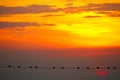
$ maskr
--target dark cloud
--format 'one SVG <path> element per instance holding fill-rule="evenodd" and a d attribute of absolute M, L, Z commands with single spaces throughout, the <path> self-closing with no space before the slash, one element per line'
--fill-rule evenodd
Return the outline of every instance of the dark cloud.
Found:
<path fill-rule="evenodd" d="M 69 13 L 77 13 L 89 11 L 120 11 L 120 3 L 110 3 L 96 4 L 92 3 L 85 6 L 73 7 L 68 7 L 63 9 L 64 12 Z"/>
<path fill-rule="evenodd" d="M 85 6 L 77 6 L 79 7 L 71 6 L 72 7 L 68 6 L 65 8 L 58 8 L 54 6 L 44 5 L 35 5 L 25 6 L 27 7 L 23 6 L 11 7 L 0 6 L 0 15 L 1 15 L 4 16 L 2 15 L 17 14 L 33 14 L 34 13 L 35 14 L 40 13 L 44 13 L 57 12 L 62 11 L 60 12 L 71 13 L 77 13 L 89 11 L 99 11 L 97 12 L 102 11 L 120 11 L 120 3 L 108 3 L 98 4 L 93 3 L 89 4 Z M 52 16 L 50 15 L 45 15 L 48 16 Z"/>
<path fill-rule="evenodd" d="M 44 15 L 41 17 L 48 17 L 59 16 L 63 16 L 58 14 L 58 15 L 47 14 L 49 15 Z"/>
<path fill-rule="evenodd" d="M 88 4 L 88 6 L 86 8 L 89 10 L 102 11 L 120 11 L 120 3 L 106 3 L 102 4 Z"/>
<path fill-rule="evenodd" d="M 39 26 L 57 26 L 54 24 L 42 24 Z"/>
<path fill-rule="evenodd" d="M 109 11 L 98 11 L 100 12 L 96 12 L 100 14 L 105 14 L 110 17 L 120 17 L 120 11 L 111 11 L 113 12 Z"/>
<path fill-rule="evenodd" d="M 33 26 L 41 26 L 37 23 L 31 22 L 0 22 L 0 28 L 9 28 L 20 27 Z"/>
<path fill-rule="evenodd" d="M 23 27 L 21 28 L 28 26 L 55 26 L 55 24 L 41 24 L 33 22 L 0 22 L 0 29 L 6 28 L 10 28 Z"/>
<path fill-rule="evenodd" d="M 31 6 L 24 7 L 20 6 L 14 7 L 10 7 L 0 6 L 0 15 L 4 15 L 15 14 L 25 14 L 38 13 L 43 13 L 52 12 L 56 12 L 60 10 L 58 9 L 54 9 L 53 6 L 43 5 L 29 5 Z"/>
<path fill-rule="evenodd" d="M 101 16 L 86 16 L 84 17 L 82 18 L 94 18 L 103 17 Z"/>

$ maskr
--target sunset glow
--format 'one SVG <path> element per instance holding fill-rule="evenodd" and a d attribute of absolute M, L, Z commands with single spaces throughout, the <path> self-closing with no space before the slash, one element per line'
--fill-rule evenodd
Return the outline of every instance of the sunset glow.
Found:
<path fill-rule="evenodd" d="M 0 0 L 0 80 L 120 80 L 120 22 L 120 0 Z"/>
<path fill-rule="evenodd" d="M 49 3 L 49 0 L 42 1 L 44 0 L 33 0 L 21 1 L 17 0 L 15 1 L 11 0 L 10 4 L 9 1 L 5 0 L 6 1 L 0 1 L 1 8 L 0 9 L 2 12 L 0 12 L 0 34 L 1 40 L 0 38 L 0 43 L 7 47 L 11 46 L 12 44 L 14 48 L 15 47 L 20 43 L 26 45 L 20 45 L 22 46 L 18 48 L 22 48 L 23 46 L 28 48 L 32 47 L 32 45 L 36 46 L 36 48 L 55 48 L 59 49 L 78 48 L 105 47 L 116 47 L 120 46 L 120 37 L 119 39 L 120 33 L 120 27 L 119 29 L 120 23 L 119 21 L 120 17 L 120 13 L 118 7 L 120 7 L 119 1 L 109 0 L 111 1 L 97 0 L 92 0 L 91 3 L 87 0 L 86 1 L 82 0 L 54 0 L 50 2 Z M 4 44 L 4 43 L 8 43 L 9 44 Z"/>

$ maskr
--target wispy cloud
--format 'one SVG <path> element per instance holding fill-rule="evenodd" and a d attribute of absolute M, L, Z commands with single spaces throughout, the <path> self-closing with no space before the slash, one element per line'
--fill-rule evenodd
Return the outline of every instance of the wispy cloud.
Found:
<path fill-rule="evenodd" d="M 41 16 L 44 17 L 52 17 L 57 16 L 61 16 L 63 15 L 55 14 L 57 15 L 53 14 L 49 14 Z"/>
<path fill-rule="evenodd" d="M 113 12 L 117 11 L 120 15 L 120 3 L 104 3 L 100 4 L 90 3 L 90 4 L 83 6 L 77 6 L 79 7 L 71 6 L 67 6 L 64 8 L 59 8 L 54 6 L 44 5 L 35 5 L 25 6 L 27 7 L 23 6 L 11 7 L 0 6 L 0 15 L 4 16 L 3 15 L 19 14 L 32 14 L 45 13 L 49 13 L 60 12 L 58 11 L 62 12 L 65 12 L 66 14 L 69 13 L 73 13 L 71 14 L 85 12 L 91 11 L 99 13 L 100 12 L 105 12 L 102 14 L 106 14 L 110 15 L 106 12 Z M 56 16 L 60 16 L 58 15 L 46 15 L 44 16 L 42 17 Z M 113 16 L 114 18 L 114 15 Z"/>
<path fill-rule="evenodd" d="M 29 5 L 31 6 L 23 7 L 24 6 L 10 7 L 0 6 L 0 15 L 4 15 L 15 14 L 25 14 L 38 13 L 42 13 L 55 12 L 59 11 L 59 9 L 58 9 L 53 8 L 53 6 L 43 5 Z"/>
<path fill-rule="evenodd" d="M 101 16 L 86 16 L 84 17 L 82 18 L 94 18 L 103 17 Z"/>
<path fill-rule="evenodd" d="M 33 26 L 55 26 L 55 24 L 41 24 L 34 22 L 0 22 L 0 29 L 9 28 L 14 28 L 18 27 L 22 28 L 26 27 L 30 26 L 28 27 Z"/>
<path fill-rule="evenodd" d="M 86 5 L 86 10 L 90 10 L 93 11 L 91 10 L 96 11 L 120 11 L 120 3 L 109 3 L 97 4 L 91 3 L 90 5 L 89 3 L 87 7 Z"/>
<path fill-rule="evenodd" d="M 105 14 L 110 17 L 120 17 L 120 11 L 100 11 L 96 13 L 102 14 Z"/>
<path fill-rule="evenodd" d="M 98 4 L 93 3 L 89 4 L 85 6 L 71 7 L 64 8 L 63 11 L 67 13 L 72 13 L 72 14 L 76 13 L 87 12 L 92 11 L 97 13 L 109 15 L 111 17 L 119 17 L 120 11 L 120 3 L 108 3 Z M 93 16 L 89 16 L 89 18 L 94 18 L 92 17 L 96 18 Z M 114 13 L 117 12 L 117 14 L 116 15 L 112 13 Z M 87 16 L 87 18 L 88 18 L 88 17 Z"/>
<path fill-rule="evenodd" d="M 71 11 L 75 10 L 76 12 L 79 11 L 77 12 L 86 11 L 120 11 L 120 3 L 107 3 L 99 4 L 91 3 L 85 6 L 72 7 L 68 7 L 64 9 Z M 69 10 L 70 9 L 72 10 Z"/>

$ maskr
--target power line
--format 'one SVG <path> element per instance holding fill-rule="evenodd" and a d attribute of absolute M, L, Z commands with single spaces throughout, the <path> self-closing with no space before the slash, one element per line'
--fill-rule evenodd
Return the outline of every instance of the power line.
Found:
<path fill-rule="evenodd" d="M 93 69 L 100 70 L 98 69 L 103 69 L 112 70 L 112 69 L 116 70 L 120 69 L 120 67 L 118 66 L 109 66 L 99 67 L 101 66 L 91 67 L 87 66 L 85 67 L 75 66 L 77 67 L 72 67 L 58 66 L 60 67 L 54 66 L 50 66 L 52 67 L 46 66 L 45 67 L 39 66 L 26 66 L 18 65 L 16 66 L 12 65 L 9 65 L 5 66 L 0 66 L 0 69 L 8 69 L 6 68 L 11 69 L 55 69 L 59 70 L 62 69 L 60 70 L 69 69 L 76 69 L 77 70 L 84 69 L 88 70 Z"/>

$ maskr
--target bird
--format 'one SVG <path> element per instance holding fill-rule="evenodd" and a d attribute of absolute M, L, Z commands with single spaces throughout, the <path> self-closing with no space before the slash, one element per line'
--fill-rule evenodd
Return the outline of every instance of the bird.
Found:
<path fill-rule="evenodd" d="M 90 69 L 88 66 L 87 69 Z"/>
<path fill-rule="evenodd" d="M 109 65 L 107 68 L 108 69 L 110 69 Z"/>
<path fill-rule="evenodd" d="M 18 68 L 21 68 L 21 66 L 18 66 Z"/>
<path fill-rule="evenodd" d="M 77 67 L 77 69 L 80 69 L 80 67 Z"/>
<path fill-rule="evenodd" d="M 9 65 L 7 66 L 10 68 L 13 66 Z"/>
<path fill-rule="evenodd" d="M 64 69 L 64 67 L 61 67 L 61 69 Z"/>
<path fill-rule="evenodd" d="M 35 68 L 38 68 L 38 66 L 35 66 Z"/>
<path fill-rule="evenodd" d="M 100 67 L 97 67 L 97 69 L 100 69 Z"/>
<path fill-rule="evenodd" d="M 53 70 L 54 69 L 57 67 L 53 66 Z"/>

